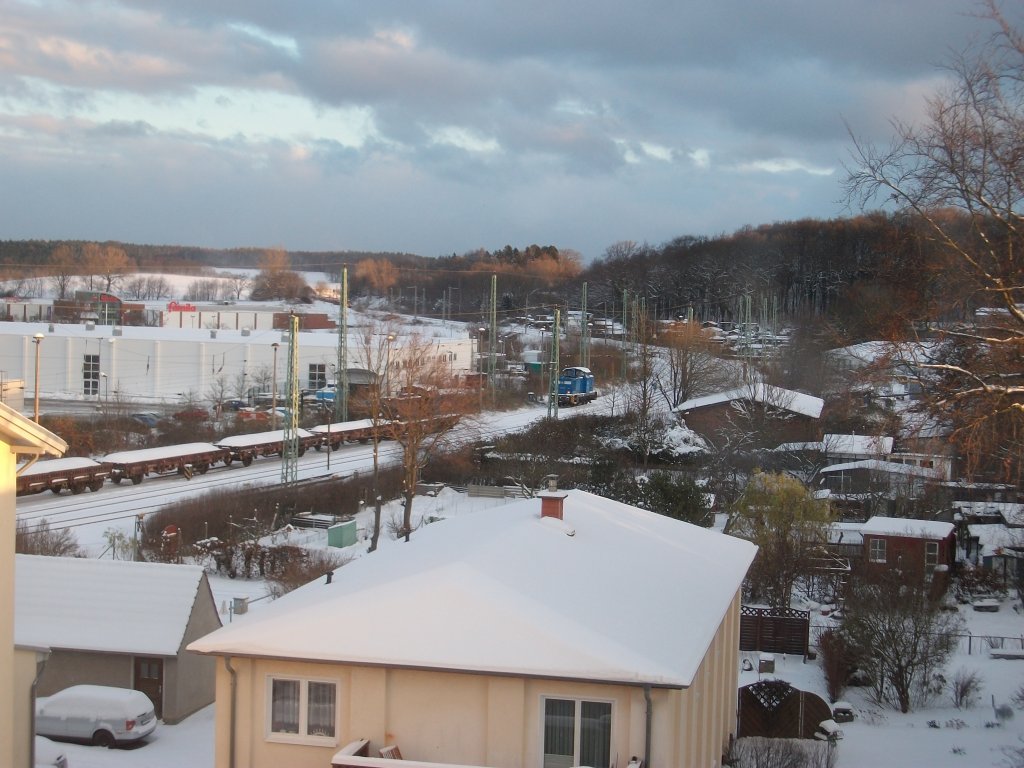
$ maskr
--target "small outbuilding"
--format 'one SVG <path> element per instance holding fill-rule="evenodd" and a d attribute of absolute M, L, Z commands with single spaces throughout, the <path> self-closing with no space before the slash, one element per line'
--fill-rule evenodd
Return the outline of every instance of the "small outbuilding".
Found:
<path fill-rule="evenodd" d="M 866 522 L 861 531 L 864 544 L 864 562 L 867 567 L 877 570 L 884 569 L 898 569 L 904 572 L 931 579 L 938 589 L 944 589 L 948 581 L 948 573 L 955 560 L 955 540 L 953 524 L 947 522 L 874 516 Z"/>
<path fill-rule="evenodd" d="M 106 685 L 141 690 L 153 701 L 158 716 L 172 724 L 214 701 L 214 660 L 186 651 L 188 643 L 222 626 L 205 572 L 199 566 L 77 558 L 16 555 L 15 637 L 18 645 L 50 648 L 50 653 L 37 687 L 37 695 L 46 696 L 75 684 Z"/>

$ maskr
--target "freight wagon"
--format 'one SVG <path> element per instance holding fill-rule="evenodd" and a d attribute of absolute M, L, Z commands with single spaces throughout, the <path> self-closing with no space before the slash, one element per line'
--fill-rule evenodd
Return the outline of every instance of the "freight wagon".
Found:
<path fill-rule="evenodd" d="M 268 456 L 283 456 L 284 448 L 285 430 L 273 430 L 265 432 L 231 436 L 218 441 L 217 446 L 229 451 L 232 460 L 240 461 L 245 466 L 249 466 L 255 457 Z M 298 429 L 298 455 L 302 456 L 308 448 L 319 449 L 323 441 L 322 436 L 303 429 Z"/>
<path fill-rule="evenodd" d="M 106 455 L 100 460 L 111 467 L 110 479 L 116 484 L 128 479 L 137 486 L 146 475 L 175 473 L 191 478 L 194 473 L 203 474 L 212 466 L 219 462 L 227 465 L 231 464 L 232 457 L 229 451 L 209 443 L 190 443 L 170 446 L 119 452 Z"/>
<path fill-rule="evenodd" d="M 49 490 L 58 495 L 62 490 L 69 490 L 74 494 L 80 494 L 87 488 L 96 491 L 100 489 L 106 479 L 111 473 L 111 465 L 80 457 L 69 457 L 38 461 L 20 472 L 17 476 L 16 492 L 18 496 L 34 494 Z"/>

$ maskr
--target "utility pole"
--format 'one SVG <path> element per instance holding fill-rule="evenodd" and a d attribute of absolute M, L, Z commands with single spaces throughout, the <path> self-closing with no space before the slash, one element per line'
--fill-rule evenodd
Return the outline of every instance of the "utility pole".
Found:
<path fill-rule="evenodd" d="M 488 377 L 491 399 L 491 405 L 494 406 L 495 396 L 496 354 L 496 348 L 498 331 L 497 318 L 497 275 L 492 273 L 491 282 L 490 312 L 489 354 L 488 367 Z"/>
<path fill-rule="evenodd" d="M 558 386 L 559 360 L 560 320 L 560 309 L 554 308 L 554 320 L 552 330 L 552 340 L 551 353 L 549 365 L 551 369 L 549 385 L 547 418 L 558 418 Z"/>
<path fill-rule="evenodd" d="M 580 324 L 581 322 L 580 351 L 580 365 L 585 368 L 590 368 L 590 348 L 589 325 L 587 317 L 587 282 L 583 282 L 582 286 L 581 307 Z"/>
<path fill-rule="evenodd" d="M 347 352 L 348 322 L 347 318 L 348 292 L 347 264 L 343 264 L 341 276 L 341 284 L 339 304 L 339 321 L 338 362 L 336 374 L 334 406 L 335 418 L 342 423 L 348 420 L 348 396 L 349 392 L 348 379 L 348 357 Z"/>
<path fill-rule="evenodd" d="M 294 484 L 297 480 L 298 448 L 298 415 L 300 395 L 298 383 L 298 318 L 293 312 L 290 317 L 289 328 L 287 382 L 286 387 L 288 410 L 286 415 L 283 442 L 281 474 L 281 483 L 285 485 Z"/>

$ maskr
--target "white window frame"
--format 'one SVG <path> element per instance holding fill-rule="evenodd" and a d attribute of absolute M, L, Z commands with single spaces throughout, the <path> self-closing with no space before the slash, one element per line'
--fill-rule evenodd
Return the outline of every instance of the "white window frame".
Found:
<path fill-rule="evenodd" d="M 883 538 L 871 538 L 869 541 L 869 562 L 876 563 L 887 563 L 887 540 Z"/>
<path fill-rule="evenodd" d="M 339 742 L 338 736 L 340 725 L 339 711 L 340 699 L 340 683 L 337 679 L 319 678 L 307 678 L 285 675 L 268 675 L 266 679 L 265 724 L 265 739 L 270 742 L 297 743 L 321 746 L 336 746 Z M 273 685 L 275 681 L 299 682 L 299 722 L 298 733 L 274 732 L 272 728 Z M 334 736 L 323 736 L 308 733 L 309 683 L 317 683 L 333 685 L 335 690 L 334 709 Z"/>
<path fill-rule="evenodd" d="M 940 551 L 939 542 L 935 541 L 925 541 L 925 568 L 926 574 L 932 574 L 939 564 L 939 557 Z"/>
<path fill-rule="evenodd" d="M 544 766 L 546 702 L 550 700 L 571 701 L 575 703 L 574 714 L 574 738 L 572 761 L 571 765 L 576 768 L 580 765 L 581 737 L 581 727 L 582 723 L 581 712 L 583 703 L 605 704 L 609 705 L 611 721 L 609 731 L 609 755 L 615 755 L 615 738 L 616 704 L 615 700 L 583 696 L 546 694 L 541 696 L 539 709 L 540 721 L 539 757 L 538 766 Z"/>

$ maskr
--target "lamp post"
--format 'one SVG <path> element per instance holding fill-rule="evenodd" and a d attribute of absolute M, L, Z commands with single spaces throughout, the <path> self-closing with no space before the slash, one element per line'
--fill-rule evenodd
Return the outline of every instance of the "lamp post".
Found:
<path fill-rule="evenodd" d="M 100 375 L 103 381 L 104 395 L 104 409 L 109 408 L 109 377 L 105 372 L 101 372 Z"/>
<path fill-rule="evenodd" d="M 391 346 L 396 337 L 392 334 L 388 334 L 386 338 L 387 345 L 386 350 L 385 381 L 385 397 L 390 397 L 391 389 Z"/>
<path fill-rule="evenodd" d="M 39 383 L 40 361 L 40 344 L 44 337 L 43 333 L 36 333 L 33 337 L 33 342 L 35 345 L 35 367 L 34 390 L 34 421 L 39 424 L 39 393 L 40 387 Z"/>
<path fill-rule="evenodd" d="M 279 346 L 278 342 L 271 343 L 273 354 L 272 379 L 272 397 L 271 420 L 272 431 L 277 429 L 277 382 L 276 378 L 277 364 L 277 353 Z"/>

